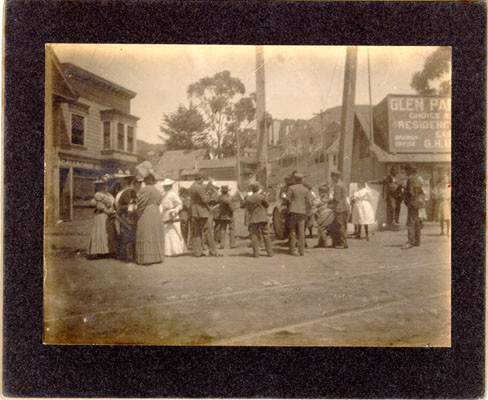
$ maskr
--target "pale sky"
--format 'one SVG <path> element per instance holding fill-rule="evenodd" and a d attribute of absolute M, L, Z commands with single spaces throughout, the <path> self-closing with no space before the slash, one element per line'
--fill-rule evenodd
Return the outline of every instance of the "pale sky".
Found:
<path fill-rule="evenodd" d="M 131 104 L 131 114 L 138 116 L 137 137 L 151 143 L 162 143 L 158 137 L 163 114 L 175 111 L 179 104 L 188 105 L 186 94 L 187 87 L 202 78 L 228 69 L 232 76 L 239 77 L 246 87 L 246 95 L 255 91 L 255 46 L 215 45 L 62 44 L 53 44 L 53 48 L 61 62 L 70 62 L 137 93 Z M 318 112 L 341 104 L 342 96 L 346 47 L 342 46 L 264 46 L 266 90 L 266 110 L 275 118 L 308 119 Z M 436 47 L 369 47 L 371 74 L 372 102 L 377 105 L 387 94 L 413 94 L 410 84 L 413 73 L 422 69 L 426 57 L 434 51 Z M 358 62 L 356 96 L 356 104 L 369 104 L 367 51 L 368 47 L 360 46 L 358 50 Z"/>

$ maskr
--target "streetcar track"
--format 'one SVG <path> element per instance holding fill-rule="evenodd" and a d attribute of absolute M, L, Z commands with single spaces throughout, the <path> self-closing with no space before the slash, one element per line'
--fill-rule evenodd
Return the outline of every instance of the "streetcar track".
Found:
<path fill-rule="evenodd" d="M 391 268 L 387 268 L 376 271 L 370 271 L 365 273 L 335 276 L 325 279 L 286 284 L 280 285 L 276 285 L 232 292 L 218 293 L 169 301 L 147 304 L 115 310 L 107 310 L 92 312 L 88 312 L 77 314 L 59 317 L 45 319 L 44 322 L 49 322 L 80 318 L 87 316 L 91 316 L 121 313 L 140 309 L 149 308 L 167 305 L 172 305 L 197 301 L 202 300 L 209 300 L 259 292 L 274 289 L 280 289 L 297 286 L 301 287 L 313 284 L 327 282 L 340 279 L 344 279 L 357 278 L 387 272 L 409 269 L 428 268 L 443 265 L 448 265 L 444 262 L 438 262 L 438 263 L 411 265 L 403 267 Z"/>
<path fill-rule="evenodd" d="M 427 300 L 442 297 L 450 293 L 450 291 L 444 291 L 435 295 L 417 297 L 412 299 L 408 298 L 386 302 L 368 308 L 364 308 L 335 312 L 323 316 L 312 320 L 304 321 L 298 323 L 286 325 L 264 330 L 253 332 L 248 334 L 224 339 L 211 342 L 205 344 L 212 346 L 224 346 L 236 342 L 240 342 L 260 337 L 262 336 L 275 334 L 284 331 L 288 331 L 319 323 L 332 318 L 348 316 L 358 314 L 365 312 L 376 311 L 389 306 L 421 300 Z"/>

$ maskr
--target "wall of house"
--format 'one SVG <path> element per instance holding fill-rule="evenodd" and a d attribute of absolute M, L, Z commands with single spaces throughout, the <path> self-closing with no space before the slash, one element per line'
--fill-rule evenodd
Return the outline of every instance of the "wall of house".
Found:
<path fill-rule="evenodd" d="M 119 95 L 107 96 L 107 91 L 100 88 L 91 83 L 88 79 L 82 79 L 74 76 L 68 77 L 70 83 L 76 91 L 83 98 L 95 103 L 102 105 L 104 109 L 111 108 L 119 110 L 125 113 L 130 113 L 130 98 L 125 98 Z M 64 70 L 69 74 L 69 68 Z"/>
<path fill-rule="evenodd" d="M 81 108 L 64 102 L 60 107 L 62 120 L 60 126 L 66 131 L 59 133 L 67 138 L 70 148 L 65 151 L 70 154 L 98 159 L 109 159 L 113 157 L 112 155 L 102 156 L 103 144 L 103 126 L 100 112 L 105 110 L 105 106 L 94 102 L 82 97 L 77 101 L 89 107 L 87 112 Z M 77 145 L 71 143 L 71 117 L 73 113 L 85 117 L 85 129 L 84 142 L 83 146 Z M 114 119 L 111 123 L 111 149 L 117 150 L 117 125 L 118 119 Z M 122 161 L 135 162 L 135 155 L 127 154 L 118 156 Z M 134 129 L 134 154 L 136 150 L 137 129 L 136 124 L 131 123 Z M 120 122 L 124 123 L 125 128 L 125 142 L 127 142 L 127 121 L 120 119 Z"/>

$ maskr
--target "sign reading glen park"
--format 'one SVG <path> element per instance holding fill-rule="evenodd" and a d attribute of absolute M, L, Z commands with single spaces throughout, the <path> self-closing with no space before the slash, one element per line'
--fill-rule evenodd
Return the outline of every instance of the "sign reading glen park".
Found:
<path fill-rule="evenodd" d="M 390 152 L 441 152 L 450 151 L 451 147 L 451 97 L 429 96 L 424 97 L 414 96 L 388 96 L 389 141 Z"/>

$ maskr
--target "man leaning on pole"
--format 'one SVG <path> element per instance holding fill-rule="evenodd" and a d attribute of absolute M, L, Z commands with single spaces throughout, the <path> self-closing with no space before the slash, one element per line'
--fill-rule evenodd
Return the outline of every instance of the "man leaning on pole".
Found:
<path fill-rule="evenodd" d="M 344 184 L 340 179 L 341 175 L 339 171 L 334 171 L 331 173 L 331 177 L 333 184 L 333 198 L 331 202 L 331 208 L 334 212 L 333 232 L 332 239 L 334 248 L 339 249 L 344 249 L 348 248 L 347 237 L 347 226 L 350 209 L 349 203 L 347 197 L 347 192 Z"/>

